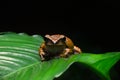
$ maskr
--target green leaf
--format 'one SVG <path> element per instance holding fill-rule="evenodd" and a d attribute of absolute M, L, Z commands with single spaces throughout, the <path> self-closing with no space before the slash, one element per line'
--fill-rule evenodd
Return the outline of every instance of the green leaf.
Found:
<path fill-rule="evenodd" d="M 26 34 L 22 33 L 17 34 L 15 33 L 1 33 L 0 38 L 0 80 L 52 80 L 56 77 L 58 77 L 62 74 L 75 62 L 80 62 L 80 64 L 82 64 L 86 66 L 94 71 L 102 78 L 106 80 L 110 80 L 109 73 L 109 71 L 114 64 L 120 59 L 120 52 L 111 52 L 103 54 L 99 54 L 85 53 L 73 55 L 68 58 L 58 58 L 47 61 L 41 62 L 40 57 L 38 51 L 40 46 L 43 41 L 43 39 L 41 36 L 37 35 L 30 36 Z"/>

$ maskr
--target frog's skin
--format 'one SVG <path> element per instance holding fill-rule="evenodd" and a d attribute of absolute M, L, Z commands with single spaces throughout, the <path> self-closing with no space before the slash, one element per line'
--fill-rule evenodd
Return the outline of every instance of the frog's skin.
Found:
<path fill-rule="evenodd" d="M 71 39 L 65 36 L 65 35 L 56 34 L 54 35 L 45 35 L 45 42 L 42 43 L 39 49 L 39 53 L 42 61 L 47 60 L 51 59 L 49 58 L 58 57 L 67 57 L 71 54 L 77 53 L 81 53 L 81 49 L 74 45 L 74 44 Z"/>

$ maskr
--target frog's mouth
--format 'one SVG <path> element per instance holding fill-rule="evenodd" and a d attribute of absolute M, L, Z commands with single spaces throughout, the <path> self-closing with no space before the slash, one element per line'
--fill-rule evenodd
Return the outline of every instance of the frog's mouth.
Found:
<path fill-rule="evenodd" d="M 47 48 L 47 52 L 53 54 L 60 54 L 64 51 L 65 47 L 64 45 L 49 45 L 45 48 Z"/>

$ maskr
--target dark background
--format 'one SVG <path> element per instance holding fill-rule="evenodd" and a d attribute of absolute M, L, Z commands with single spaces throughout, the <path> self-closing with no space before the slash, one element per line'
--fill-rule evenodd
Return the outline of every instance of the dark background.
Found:
<path fill-rule="evenodd" d="M 22 32 L 32 35 L 35 34 L 39 34 L 43 36 L 46 34 L 53 34 L 58 33 L 66 35 L 72 39 L 75 44 L 81 48 L 83 52 L 95 53 L 95 54 L 99 53 L 112 52 L 116 52 L 120 51 L 119 40 L 119 36 L 120 32 L 119 28 L 120 24 L 119 21 L 120 19 L 119 14 L 119 10 L 120 6 L 118 2 L 119 1 L 106 0 L 100 1 L 96 0 L 96 1 L 85 0 L 78 2 L 70 0 L 68 1 L 31 1 L 33 0 L 26 1 L 28 0 L 12 1 L 11 0 L 7 2 L 5 1 L 0 1 L 0 32 L 4 32 L 8 31 L 17 32 L 17 33 Z M 118 76 L 115 76 L 120 72 L 118 68 L 120 67 L 119 62 L 114 66 L 114 69 L 116 70 L 112 70 L 112 72 L 116 71 L 116 75 L 112 77 L 114 78 L 112 79 L 118 80 Z M 86 73 L 89 73 L 87 68 L 85 68 L 85 72 L 86 71 L 84 75 L 87 76 Z M 86 79 L 85 77 L 83 78 L 87 80 L 90 80 L 89 77 Z M 75 63 L 75 65 L 79 65 L 77 64 Z M 82 70 L 84 70 L 82 66 Z M 93 78 L 90 79 L 93 80 Z"/>

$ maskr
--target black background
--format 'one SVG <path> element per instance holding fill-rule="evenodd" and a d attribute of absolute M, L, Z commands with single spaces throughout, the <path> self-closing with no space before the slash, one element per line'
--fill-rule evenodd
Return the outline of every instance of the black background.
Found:
<path fill-rule="evenodd" d="M 83 51 L 83 52 L 98 53 L 112 52 L 116 52 L 120 51 L 119 40 L 119 36 L 120 32 L 119 28 L 120 24 L 119 21 L 120 19 L 119 14 L 119 10 L 120 6 L 118 2 L 118 1 L 107 0 L 99 1 L 95 0 L 97 1 L 84 0 L 79 2 L 70 0 L 68 1 L 31 1 L 33 0 L 26 1 L 28 0 L 21 1 L 23 0 L 17 1 L 11 1 L 11 0 L 7 2 L 5 1 L 0 2 L 0 32 L 4 32 L 8 31 L 17 32 L 17 33 L 22 32 L 32 35 L 35 34 L 39 34 L 43 36 L 46 34 L 55 34 L 57 33 L 64 34 L 70 37 L 76 45 L 80 47 Z M 115 67 L 116 71 L 118 70 L 119 64 L 116 64 Z"/>

